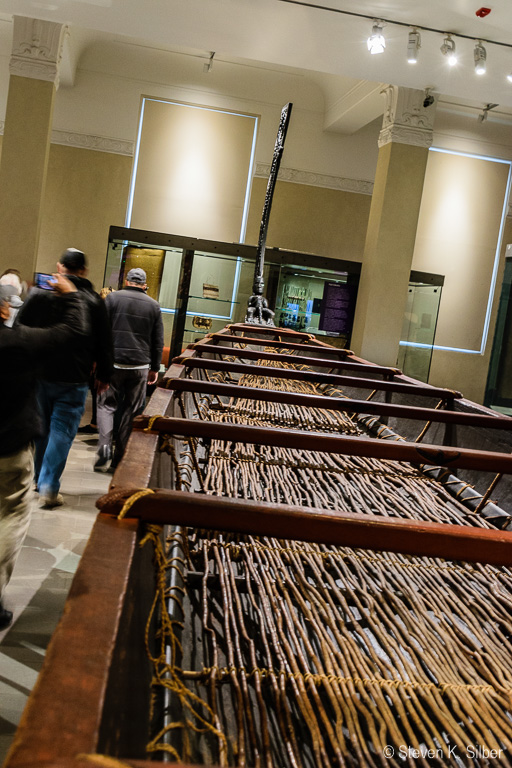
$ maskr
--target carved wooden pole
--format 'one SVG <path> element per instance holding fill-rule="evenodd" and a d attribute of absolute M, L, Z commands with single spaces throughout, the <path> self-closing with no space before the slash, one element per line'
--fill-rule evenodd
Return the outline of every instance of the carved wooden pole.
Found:
<path fill-rule="evenodd" d="M 293 103 L 288 103 L 282 110 L 274 151 L 263 209 L 258 242 L 253 284 L 253 294 L 249 299 L 245 322 L 259 324 L 274 325 L 274 312 L 268 308 L 267 300 L 263 296 L 264 282 L 263 275 L 265 250 L 268 225 L 274 190 L 277 178 Z"/>

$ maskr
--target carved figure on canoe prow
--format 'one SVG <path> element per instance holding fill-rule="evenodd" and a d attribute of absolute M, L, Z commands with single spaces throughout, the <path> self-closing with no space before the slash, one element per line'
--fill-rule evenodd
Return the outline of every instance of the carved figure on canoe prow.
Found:
<path fill-rule="evenodd" d="M 266 298 L 260 295 L 252 295 L 249 300 L 245 320 L 248 323 L 261 324 L 274 326 L 274 321 L 275 313 L 268 306 L 268 302 Z"/>

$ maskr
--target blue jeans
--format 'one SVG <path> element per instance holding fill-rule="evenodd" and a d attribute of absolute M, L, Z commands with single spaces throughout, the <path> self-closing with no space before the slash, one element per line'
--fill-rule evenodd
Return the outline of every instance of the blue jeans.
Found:
<path fill-rule="evenodd" d="M 60 486 L 60 481 L 72 443 L 76 434 L 85 406 L 88 384 L 74 384 L 59 382 L 39 381 L 38 388 L 38 401 L 43 421 L 44 436 L 35 441 L 35 478 L 38 489 L 42 496 L 53 496 L 58 493 Z"/>

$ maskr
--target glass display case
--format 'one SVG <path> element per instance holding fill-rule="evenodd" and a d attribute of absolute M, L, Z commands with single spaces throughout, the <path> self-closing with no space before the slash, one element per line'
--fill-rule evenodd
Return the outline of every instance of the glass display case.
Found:
<path fill-rule="evenodd" d="M 158 301 L 162 309 L 166 345 L 171 346 L 171 357 L 179 353 L 182 347 L 201 338 L 207 333 L 219 330 L 230 322 L 243 322 L 252 292 L 256 247 L 200 240 L 139 230 L 111 227 L 108 246 L 104 284 L 116 289 L 123 285 L 125 274 L 135 266 L 143 268 L 148 276 L 148 294 Z M 360 270 L 360 263 L 319 257 L 314 255 L 269 248 L 265 252 L 264 280 L 266 297 L 271 308 L 276 308 L 275 326 L 306 330 L 342 347 L 349 343 Z M 351 292 L 351 302 L 332 298 L 333 286 L 341 286 Z"/>
<path fill-rule="evenodd" d="M 496 322 L 494 337 L 491 354 L 484 403 L 488 407 L 508 415 L 512 415 L 512 245 L 508 244 L 506 248 L 505 266 Z"/>
<path fill-rule="evenodd" d="M 180 236 L 111 226 L 110 231 L 104 281 L 104 285 L 117 289 L 123 285 L 125 274 L 135 266 L 143 268 L 147 274 L 148 294 L 158 301 L 162 309 L 166 347 L 170 348 L 169 359 L 179 354 L 184 346 L 200 339 L 207 333 L 221 330 L 229 322 L 244 322 L 249 298 L 252 293 L 256 246 L 202 240 Z M 356 303 L 361 263 L 339 259 L 333 259 L 275 248 L 265 250 L 264 292 L 270 307 L 275 310 L 275 326 L 311 333 L 334 346 L 349 347 Z M 434 340 L 443 276 L 412 272 L 397 366 L 410 376 L 427 381 Z"/>
<path fill-rule="evenodd" d="M 397 365 L 405 374 L 421 381 L 428 382 L 435 337 L 439 308 L 444 280 L 444 276 L 416 272 L 412 271 L 409 285 L 398 356 Z"/>

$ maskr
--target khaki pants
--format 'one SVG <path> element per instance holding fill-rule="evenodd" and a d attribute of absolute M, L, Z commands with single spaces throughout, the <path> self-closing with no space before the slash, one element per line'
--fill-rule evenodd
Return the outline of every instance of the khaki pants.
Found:
<path fill-rule="evenodd" d="M 33 492 L 32 488 L 34 471 L 33 452 L 32 445 L 28 445 L 16 453 L 5 456 L 0 456 L 0 602 L 2 599 L 3 593 L 11 577 L 14 566 L 29 526 L 30 518 L 30 503 Z"/>

